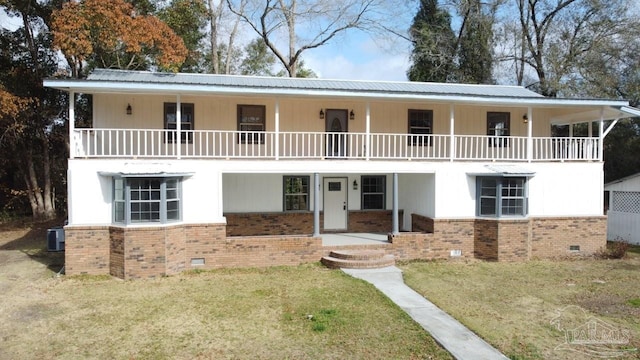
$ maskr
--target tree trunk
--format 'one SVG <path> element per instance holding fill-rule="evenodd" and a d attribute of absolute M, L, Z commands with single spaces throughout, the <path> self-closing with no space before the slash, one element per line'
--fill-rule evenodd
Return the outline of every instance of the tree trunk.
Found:
<path fill-rule="evenodd" d="M 214 0 L 208 0 L 209 9 L 210 31 L 210 37 L 209 37 L 211 49 L 211 59 L 210 72 L 215 74 L 219 74 L 219 66 L 218 45 L 217 41 L 218 35 L 218 15 L 222 8 L 222 3 L 220 3 L 219 7 L 216 7 Z"/>

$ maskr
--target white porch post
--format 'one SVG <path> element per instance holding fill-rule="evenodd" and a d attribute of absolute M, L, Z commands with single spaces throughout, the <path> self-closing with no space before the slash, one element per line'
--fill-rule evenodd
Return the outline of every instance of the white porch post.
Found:
<path fill-rule="evenodd" d="M 320 206 L 319 208 L 320 200 L 320 180 L 319 173 L 314 173 L 314 208 L 313 237 L 316 237 L 320 236 Z"/>
<path fill-rule="evenodd" d="M 598 138 L 598 160 L 601 161 L 603 160 L 603 155 L 604 127 L 604 108 L 602 108 L 600 114 L 599 125 Z"/>
<path fill-rule="evenodd" d="M 370 131 L 370 104 L 368 101 L 366 104 L 365 129 L 365 156 L 366 160 L 370 160 L 370 147 L 371 141 L 370 136 L 371 138 Z"/>
<path fill-rule="evenodd" d="M 590 139 L 593 135 L 593 121 L 590 120 L 588 123 L 588 136 Z"/>
<path fill-rule="evenodd" d="M 572 138 L 573 138 L 573 124 L 571 121 L 569 124 L 569 137 Z"/>
<path fill-rule="evenodd" d="M 527 120 L 528 118 L 527 127 L 527 159 L 530 163 L 533 159 L 533 145 L 532 128 L 533 124 L 532 109 L 531 107 L 528 107 L 527 112 Z"/>
<path fill-rule="evenodd" d="M 182 158 L 181 157 L 181 143 L 182 145 L 181 136 L 181 98 L 179 93 L 176 97 L 176 137 L 174 140 L 174 146 L 176 146 L 176 154 L 178 159 Z"/>
<path fill-rule="evenodd" d="M 455 117 L 454 106 L 452 103 L 450 106 L 450 136 L 449 143 L 450 161 L 453 162 L 455 158 L 455 152 L 456 148 L 455 143 L 455 135 L 454 131 L 455 127 Z"/>
<path fill-rule="evenodd" d="M 398 174 L 393 172 L 393 184 L 392 189 L 393 194 L 392 207 L 392 234 L 397 235 L 399 232 L 399 226 L 398 203 Z"/>
<path fill-rule="evenodd" d="M 275 100 L 275 138 L 274 142 L 275 150 L 275 159 L 279 161 L 279 134 L 280 129 L 279 108 L 279 100 L 277 97 Z"/>
<path fill-rule="evenodd" d="M 68 117 L 69 139 L 69 158 L 74 160 L 75 150 L 75 142 L 74 138 L 75 126 L 75 93 L 72 91 L 69 92 Z"/>

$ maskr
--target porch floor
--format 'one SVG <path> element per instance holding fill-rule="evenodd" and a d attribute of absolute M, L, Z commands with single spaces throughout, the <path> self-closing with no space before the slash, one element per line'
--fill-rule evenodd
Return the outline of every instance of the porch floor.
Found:
<path fill-rule="evenodd" d="M 387 234 L 377 233 L 326 233 L 320 235 L 322 239 L 322 246 L 339 246 L 362 245 L 372 245 L 389 244 Z"/>

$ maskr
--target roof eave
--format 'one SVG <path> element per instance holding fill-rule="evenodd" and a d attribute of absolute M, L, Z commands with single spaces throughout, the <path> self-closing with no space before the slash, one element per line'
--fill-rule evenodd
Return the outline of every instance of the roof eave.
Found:
<path fill-rule="evenodd" d="M 69 92 L 71 91 L 83 93 L 134 93 L 157 94 L 192 94 L 196 95 L 209 94 L 256 96 L 311 97 L 336 97 L 358 99 L 422 100 L 439 101 L 445 101 L 454 103 L 493 104 L 520 106 L 552 107 L 559 106 L 593 106 L 628 107 L 628 102 L 620 100 L 597 100 L 559 99 L 540 97 L 527 98 L 523 97 L 482 96 L 451 94 L 405 93 L 362 91 L 303 89 L 242 87 L 211 85 L 194 85 L 124 82 L 75 80 L 45 79 L 44 86 Z"/>

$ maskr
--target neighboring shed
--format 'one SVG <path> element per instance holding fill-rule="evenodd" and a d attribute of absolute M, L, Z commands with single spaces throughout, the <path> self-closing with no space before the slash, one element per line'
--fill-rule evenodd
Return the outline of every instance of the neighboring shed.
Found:
<path fill-rule="evenodd" d="M 608 240 L 620 240 L 627 241 L 634 244 L 640 244 L 640 172 L 639 173 L 605 184 L 605 199 L 609 199 L 604 206 L 608 206 L 608 211 L 607 236 Z"/>

